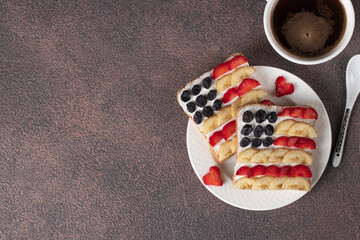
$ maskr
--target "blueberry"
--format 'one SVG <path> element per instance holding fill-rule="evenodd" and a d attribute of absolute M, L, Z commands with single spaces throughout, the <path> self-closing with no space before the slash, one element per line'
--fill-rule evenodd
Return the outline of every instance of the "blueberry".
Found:
<path fill-rule="evenodd" d="M 194 122 L 197 124 L 200 124 L 202 121 L 202 113 L 199 111 L 197 111 L 194 115 L 193 120 L 194 118 Z"/>
<path fill-rule="evenodd" d="M 193 113 L 196 109 L 196 107 L 195 102 L 190 102 L 186 104 L 187 110 L 191 113 Z"/>
<path fill-rule="evenodd" d="M 249 138 L 246 137 L 242 138 L 242 139 L 240 143 L 240 146 L 244 148 L 245 147 L 249 145 L 251 141 L 250 140 Z"/>
<path fill-rule="evenodd" d="M 255 118 L 257 123 L 261 123 L 265 121 L 266 119 L 266 112 L 264 110 L 260 110 L 255 114 Z"/>
<path fill-rule="evenodd" d="M 201 90 L 201 86 L 199 85 L 194 85 L 192 89 L 192 94 L 195 95 L 195 96 L 199 94 Z"/>
<path fill-rule="evenodd" d="M 205 77 L 207 78 L 203 79 L 202 84 L 205 89 L 209 89 L 210 88 L 212 83 L 212 79 L 209 77 Z"/>
<path fill-rule="evenodd" d="M 252 131 L 252 126 L 248 124 L 246 124 L 243 128 L 242 127 L 241 134 L 245 136 L 249 135 Z"/>
<path fill-rule="evenodd" d="M 222 101 L 218 99 L 219 100 L 215 100 L 213 104 L 213 109 L 216 111 L 220 110 L 222 105 Z"/>
<path fill-rule="evenodd" d="M 202 111 L 205 117 L 209 117 L 213 115 L 213 113 L 214 113 L 212 108 L 209 106 L 205 106 L 207 107 L 204 107 Z"/>
<path fill-rule="evenodd" d="M 263 134 L 264 130 L 262 126 L 260 125 L 259 125 L 255 127 L 254 131 L 254 135 L 255 137 L 259 137 Z"/>
<path fill-rule="evenodd" d="M 264 131 L 266 135 L 271 136 L 274 132 L 274 127 L 270 124 L 269 124 L 266 126 L 265 127 Z"/>
<path fill-rule="evenodd" d="M 254 114 L 250 111 L 246 111 L 243 113 L 242 120 L 243 122 L 248 123 L 252 121 L 254 117 Z"/>
<path fill-rule="evenodd" d="M 184 90 L 181 95 L 181 100 L 184 102 L 186 102 L 190 100 L 190 92 L 188 90 Z"/>
<path fill-rule="evenodd" d="M 196 105 L 200 107 L 204 107 L 206 105 L 207 101 L 207 97 L 203 95 L 201 95 L 197 97 L 195 101 L 196 101 Z"/>
<path fill-rule="evenodd" d="M 257 138 L 256 138 L 252 140 L 251 147 L 254 148 L 258 148 L 261 144 L 262 143 L 261 139 Z"/>
<path fill-rule="evenodd" d="M 275 123 L 277 119 L 277 117 L 278 117 L 276 112 L 270 112 L 267 116 L 268 121 L 271 123 Z"/>
<path fill-rule="evenodd" d="M 264 147 L 268 147 L 273 144 L 273 139 L 270 137 L 266 137 L 263 141 L 263 145 Z"/>
<path fill-rule="evenodd" d="M 213 90 L 209 91 L 208 95 L 208 99 L 211 100 L 215 99 L 217 94 L 216 90 Z"/>

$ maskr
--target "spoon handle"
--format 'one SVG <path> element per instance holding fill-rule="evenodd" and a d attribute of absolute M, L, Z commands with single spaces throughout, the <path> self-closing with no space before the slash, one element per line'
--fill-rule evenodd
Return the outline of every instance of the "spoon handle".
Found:
<path fill-rule="evenodd" d="M 342 123 L 338 139 L 333 156 L 332 163 L 333 167 L 338 167 L 342 159 L 343 150 L 344 146 L 345 137 L 347 130 L 348 123 L 350 116 L 351 112 L 351 108 L 346 108 L 344 114 Z"/>

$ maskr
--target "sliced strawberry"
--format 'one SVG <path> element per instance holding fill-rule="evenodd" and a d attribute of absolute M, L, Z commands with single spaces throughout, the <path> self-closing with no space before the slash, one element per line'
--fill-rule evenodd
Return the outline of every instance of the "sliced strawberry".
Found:
<path fill-rule="evenodd" d="M 223 139 L 222 131 L 217 131 L 216 133 L 215 131 L 209 139 L 209 141 L 210 145 L 214 147 L 217 143 Z"/>
<path fill-rule="evenodd" d="M 297 142 L 296 141 L 296 146 L 297 148 L 308 149 L 316 149 L 316 144 L 313 139 L 307 138 L 299 138 Z"/>
<path fill-rule="evenodd" d="M 263 100 L 259 103 L 266 105 L 275 105 L 272 101 L 265 99 L 267 100 Z"/>
<path fill-rule="evenodd" d="M 230 70 L 237 68 L 239 66 L 244 64 L 248 62 L 248 61 L 245 56 L 236 56 L 229 61 L 229 66 Z"/>
<path fill-rule="evenodd" d="M 276 165 L 273 165 L 266 167 L 265 171 L 265 175 L 274 176 L 276 177 L 279 171 L 279 167 L 275 166 Z"/>
<path fill-rule="evenodd" d="M 222 99 L 222 102 L 225 103 L 229 102 L 230 101 L 234 98 L 238 96 L 236 89 L 237 88 L 230 88 L 224 95 Z"/>
<path fill-rule="evenodd" d="M 228 123 L 223 127 L 222 131 L 222 135 L 225 140 L 226 140 L 232 136 L 235 132 L 236 125 L 236 121 L 235 120 Z"/>
<path fill-rule="evenodd" d="M 257 80 L 249 78 L 245 78 L 240 84 L 237 90 L 237 93 L 239 97 L 243 95 L 251 90 L 256 87 L 260 85 L 260 84 Z"/>
<path fill-rule="evenodd" d="M 291 137 L 289 138 L 288 139 L 287 146 L 290 147 L 297 147 L 297 145 L 296 145 L 299 139 L 299 137 Z"/>
<path fill-rule="evenodd" d="M 220 169 L 218 167 L 214 166 L 209 169 L 209 173 L 208 173 L 202 177 L 204 178 L 202 178 L 205 185 L 209 185 L 222 186 L 223 184 L 222 179 L 221 181 Z"/>
<path fill-rule="evenodd" d="M 285 166 L 280 168 L 278 173 L 277 176 L 278 177 L 280 177 L 289 176 L 289 175 L 291 168 L 290 166 Z"/>
<path fill-rule="evenodd" d="M 276 85 L 275 93 L 276 91 L 276 96 L 279 97 L 286 95 L 289 95 L 293 93 L 294 91 L 294 85 L 290 83 L 286 83 L 286 79 L 284 77 L 280 76 L 276 79 L 275 85 Z"/>
<path fill-rule="evenodd" d="M 302 117 L 305 119 L 318 119 L 318 115 L 315 109 L 313 108 L 306 108 L 304 112 Z"/>
<path fill-rule="evenodd" d="M 303 114 L 305 110 L 303 107 L 294 107 L 296 108 L 292 108 L 291 111 L 290 116 L 296 118 L 302 118 L 303 116 Z"/>
<path fill-rule="evenodd" d="M 216 67 L 215 68 L 213 71 L 212 75 L 212 79 L 214 80 L 223 75 L 229 71 L 230 71 L 229 62 L 225 62 L 221 64 Z"/>
<path fill-rule="evenodd" d="M 284 136 L 277 138 L 274 142 L 273 144 L 277 146 L 287 146 L 289 138 Z"/>
<path fill-rule="evenodd" d="M 277 115 L 280 116 L 290 116 L 291 112 L 291 108 L 285 108 Z"/>
<path fill-rule="evenodd" d="M 245 166 L 246 167 L 241 167 L 237 170 L 236 175 L 243 175 L 247 176 L 249 174 L 250 168 Z"/>
<path fill-rule="evenodd" d="M 291 177 L 298 177 L 296 176 L 310 178 L 312 177 L 312 174 L 309 168 L 310 167 L 308 167 L 304 165 L 296 165 L 291 168 L 289 175 Z"/>
<path fill-rule="evenodd" d="M 265 173 L 265 167 L 261 165 L 257 165 L 252 168 L 250 170 L 248 174 L 248 176 L 249 178 L 255 176 L 264 175 Z"/>

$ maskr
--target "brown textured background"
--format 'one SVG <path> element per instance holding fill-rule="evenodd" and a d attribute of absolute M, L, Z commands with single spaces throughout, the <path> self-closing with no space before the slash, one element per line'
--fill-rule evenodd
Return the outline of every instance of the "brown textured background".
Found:
<path fill-rule="evenodd" d="M 204 188 L 196 176 L 189 161 L 185 144 L 187 117 L 176 102 L 176 92 L 184 84 L 219 64 L 231 53 L 242 51 L 252 65 L 268 65 L 288 70 L 306 81 L 318 94 L 327 108 L 332 126 L 334 141 L 338 133 L 345 103 L 345 71 L 347 62 L 353 54 L 360 54 L 360 25 L 356 25 L 353 37 L 347 48 L 336 58 L 322 65 L 304 66 L 291 63 L 279 56 L 266 40 L 262 22 L 265 0 L 232 1 L 158 1 L 85 1 L 79 2 L 39 1 L 0 1 L 0 239 L 266 239 L 360 239 L 360 162 L 359 147 L 360 107 L 359 102 L 355 105 L 350 122 L 343 161 L 339 168 L 328 167 L 313 191 L 294 203 L 281 209 L 263 212 L 254 212 L 235 208 L 219 200 Z M 360 1 L 353 1 L 357 22 L 360 22 Z"/>

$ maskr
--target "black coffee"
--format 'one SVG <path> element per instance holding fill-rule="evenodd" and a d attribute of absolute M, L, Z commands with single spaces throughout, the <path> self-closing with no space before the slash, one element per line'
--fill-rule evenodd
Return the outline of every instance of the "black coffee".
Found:
<path fill-rule="evenodd" d="M 346 27 L 346 17 L 344 8 L 342 4 L 339 0 L 278 0 L 273 9 L 271 24 L 273 33 L 276 37 L 277 41 L 288 51 L 293 54 L 303 57 L 316 57 L 325 54 L 333 49 L 342 38 Z"/>

